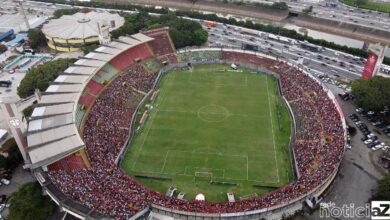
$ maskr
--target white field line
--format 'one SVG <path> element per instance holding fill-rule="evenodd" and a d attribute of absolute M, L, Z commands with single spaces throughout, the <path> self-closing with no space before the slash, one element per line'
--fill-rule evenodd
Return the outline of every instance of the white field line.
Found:
<path fill-rule="evenodd" d="M 249 180 L 249 161 L 248 156 L 246 156 L 247 166 L 247 180 Z"/>
<path fill-rule="evenodd" d="M 132 168 L 133 171 L 134 169 L 134 168 L 137 162 L 138 158 L 139 158 L 142 151 L 142 149 L 148 137 L 149 133 L 150 130 L 153 125 L 154 119 L 155 119 L 158 112 L 158 111 L 157 107 L 153 115 L 150 123 L 151 123 L 149 127 L 148 128 L 146 135 L 146 137 L 144 138 L 142 143 L 138 151 L 138 155 L 134 161 Z"/>
<path fill-rule="evenodd" d="M 168 150 L 165 156 L 164 162 L 160 172 L 163 173 L 167 160 L 169 154 L 169 150 Z"/>
<path fill-rule="evenodd" d="M 271 122 L 272 139 L 274 151 L 274 154 L 276 166 L 278 181 L 279 183 L 280 181 L 278 165 L 277 157 L 276 152 L 275 139 L 274 130 L 272 114 L 271 104 L 270 100 L 270 96 L 268 82 L 268 77 L 266 77 L 266 82 L 268 97 L 269 106 L 269 110 Z"/>
<path fill-rule="evenodd" d="M 170 109 L 159 109 L 159 112 L 170 112 L 185 113 L 196 114 L 201 113 L 213 115 L 223 115 L 223 114 L 211 112 L 203 111 L 197 111 L 199 112 L 193 111 L 180 110 Z M 229 113 L 228 116 L 248 117 L 257 118 L 268 118 L 268 116 L 258 116 L 254 115 L 240 114 L 233 114 Z"/>

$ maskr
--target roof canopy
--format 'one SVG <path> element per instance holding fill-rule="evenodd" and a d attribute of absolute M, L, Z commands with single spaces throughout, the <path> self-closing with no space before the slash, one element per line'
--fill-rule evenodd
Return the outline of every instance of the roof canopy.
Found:
<path fill-rule="evenodd" d="M 84 148 L 85 144 L 79 134 L 75 119 L 76 118 L 75 111 L 80 97 L 86 85 L 99 70 L 108 62 L 123 52 L 140 44 L 148 42 L 154 39 L 138 33 L 137 36 L 121 37 L 116 41 L 111 42 L 98 48 L 77 61 L 56 78 L 53 82 L 42 95 L 38 101 L 38 106 L 34 108 L 28 126 L 27 140 L 28 144 L 27 150 L 31 164 L 28 166 L 32 169 L 48 165 Z"/>

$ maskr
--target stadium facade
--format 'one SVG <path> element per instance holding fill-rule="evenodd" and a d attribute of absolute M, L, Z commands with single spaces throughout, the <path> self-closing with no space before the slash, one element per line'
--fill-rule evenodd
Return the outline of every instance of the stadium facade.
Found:
<path fill-rule="evenodd" d="M 61 74 L 45 92 L 37 93 L 38 103 L 32 114 L 28 125 L 25 168 L 30 168 L 47 194 L 65 211 L 81 219 L 103 219 L 142 218 L 148 215 L 163 215 L 175 218 L 232 219 L 278 219 L 284 214 L 289 215 L 303 208 L 304 204 L 311 205 L 316 203 L 336 177 L 343 156 L 346 136 L 346 127 L 344 117 L 335 97 L 318 80 L 287 61 L 281 61 L 271 56 L 249 51 L 215 48 L 205 48 L 176 52 L 174 48 L 166 27 L 120 38 L 100 47 L 79 60 Z M 147 95 L 151 94 L 161 76 L 170 70 L 187 66 L 188 62 L 200 64 L 213 63 L 238 64 L 251 69 L 273 75 L 281 81 L 281 90 L 287 103 L 294 106 L 290 110 L 294 120 L 316 119 L 318 123 L 300 123 L 301 128 L 296 128 L 298 134 L 293 139 L 293 154 L 297 180 L 269 194 L 231 203 L 214 203 L 187 201 L 167 197 L 144 187 L 122 172 L 118 165 L 131 137 L 134 120 L 137 111 L 147 96 L 127 109 L 122 109 L 127 113 L 122 115 L 120 103 L 115 104 L 121 114 L 119 126 L 127 126 L 128 130 L 120 131 L 98 117 L 105 114 L 109 117 L 116 117 L 114 111 L 104 112 L 104 100 L 97 101 L 106 90 L 118 92 L 119 87 L 131 88 L 137 91 L 146 90 Z M 157 78 L 147 79 L 147 71 L 139 67 L 139 63 L 152 58 L 158 60 L 161 67 Z M 115 135 L 115 140 L 108 138 L 97 139 L 107 133 Z M 306 106 L 317 109 L 320 115 L 314 115 Z M 308 115 L 297 115 L 293 108 L 297 108 Z M 327 105 L 327 108 L 316 108 L 317 104 L 321 106 Z M 303 130 L 312 132 L 302 134 Z M 132 117 L 124 116 L 131 113 Z M 109 88 L 112 83 L 114 88 Z M 99 111 L 98 115 L 93 113 Z"/>

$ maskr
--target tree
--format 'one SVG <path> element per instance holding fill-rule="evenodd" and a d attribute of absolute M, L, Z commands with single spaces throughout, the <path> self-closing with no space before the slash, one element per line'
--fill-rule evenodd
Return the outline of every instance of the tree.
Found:
<path fill-rule="evenodd" d="M 359 106 L 367 110 L 382 110 L 386 106 L 390 106 L 390 79 L 378 76 L 376 76 L 368 80 L 355 80 L 352 84 L 352 92 L 355 97 L 355 103 Z"/>
<path fill-rule="evenodd" d="M 20 84 L 17 90 L 18 95 L 22 98 L 26 98 L 34 94 L 35 89 L 39 89 L 41 91 L 45 91 L 48 87 L 50 82 L 54 80 L 60 73 L 66 69 L 73 63 L 77 60 L 75 59 L 70 59 L 59 59 L 52 61 L 47 62 L 41 65 L 39 65 L 29 71 L 23 79 Z"/>
<path fill-rule="evenodd" d="M 24 108 L 22 112 L 25 117 L 27 118 L 31 116 L 34 109 L 33 106 L 29 106 L 25 108 L 25 110 Z"/>
<path fill-rule="evenodd" d="M 97 44 L 92 44 L 87 46 L 86 46 L 82 48 L 82 50 L 84 54 L 88 54 L 89 52 L 93 51 L 99 47 L 99 45 Z"/>
<path fill-rule="evenodd" d="M 14 138 L 10 138 L 12 139 L 8 139 L 1 147 L 1 151 L 2 153 L 6 153 L 9 156 L 5 157 L 1 155 L 0 156 L 0 166 L 1 168 L 14 170 L 23 160 L 23 158 L 21 154 Z"/>
<path fill-rule="evenodd" d="M 80 9 L 78 8 L 68 8 L 64 9 L 60 9 L 56 10 L 53 14 L 53 18 L 55 19 L 59 18 L 64 15 L 72 15 L 80 11 Z"/>
<path fill-rule="evenodd" d="M 10 211 L 8 217 L 9 220 L 45 220 L 53 211 L 55 206 L 49 198 L 42 195 L 42 189 L 37 182 L 33 182 L 22 185 L 18 189 L 18 191 L 13 193 L 11 197 L 10 204 Z"/>
<path fill-rule="evenodd" d="M 379 200 L 386 201 L 390 201 L 390 174 L 386 174 L 382 179 L 378 181 L 378 189 L 377 193 L 373 198 L 373 200 Z"/>
<path fill-rule="evenodd" d="M 6 51 L 7 51 L 7 47 L 4 45 L 0 43 L 0 54 Z"/>
<path fill-rule="evenodd" d="M 195 45 L 199 46 L 207 42 L 208 36 L 207 31 L 203 30 L 200 24 L 197 22 L 180 18 L 174 14 L 166 14 L 159 17 L 154 17 L 145 12 L 141 11 L 139 14 L 125 15 L 125 24 L 121 27 L 111 33 L 113 38 L 118 38 L 119 36 L 135 34 L 136 33 L 143 29 L 149 29 L 167 26 L 170 28 L 170 34 L 173 42 L 176 48 L 178 48 Z"/>
<path fill-rule="evenodd" d="M 368 1 L 369 0 L 356 0 L 356 4 L 359 6 L 366 4 Z"/>
<path fill-rule="evenodd" d="M 274 9 L 283 10 L 288 10 L 288 6 L 286 2 L 276 2 L 272 4 L 272 8 Z"/>
<path fill-rule="evenodd" d="M 36 50 L 40 47 L 44 45 L 45 45 L 46 42 L 45 37 L 41 30 L 35 29 L 29 29 L 28 32 L 28 39 L 30 47 Z"/>

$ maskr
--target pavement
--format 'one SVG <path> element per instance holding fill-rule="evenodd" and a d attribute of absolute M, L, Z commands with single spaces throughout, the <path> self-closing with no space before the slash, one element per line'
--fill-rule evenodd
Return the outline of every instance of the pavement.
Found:
<path fill-rule="evenodd" d="M 30 172 L 23 169 L 21 164 L 14 171 L 12 175 L 11 183 L 8 185 L 4 185 L 4 184 L 0 186 L 0 195 L 4 195 L 3 194 L 7 195 L 8 198 L 12 193 L 17 191 L 19 186 L 26 183 L 36 181 L 33 177 Z M 1 213 L 1 216 L 6 217 L 9 213 L 9 208 L 5 208 Z"/>

